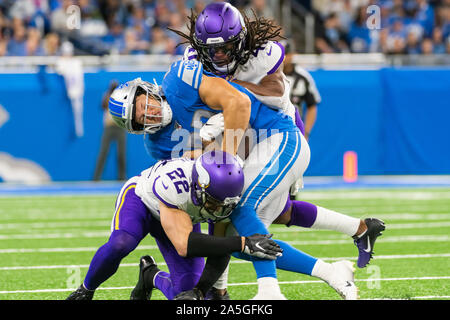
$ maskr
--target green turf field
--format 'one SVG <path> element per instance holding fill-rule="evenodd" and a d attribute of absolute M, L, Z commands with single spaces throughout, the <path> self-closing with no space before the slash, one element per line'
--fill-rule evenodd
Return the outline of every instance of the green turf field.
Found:
<path fill-rule="evenodd" d="M 356 217 L 378 217 L 386 222 L 386 230 L 375 246 L 375 258 L 366 269 L 357 269 L 355 275 L 361 299 L 450 299 L 450 189 L 427 188 L 423 189 L 361 189 L 308 191 L 301 193 L 300 199 Z M 94 252 L 108 239 L 115 199 L 115 195 L 91 196 L 52 196 L 0 197 L 0 300 L 63 300 L 83 280 Z M 278 225 L 271 227 L 274 237 L 287 241 L 306 252 L 329 262 L 344 258 L 356 261 L 357 250 L 350 237 L 335 232 L 312 230 Z M 127 300 L 137 280 L 139 257 L 145 254 L 153 255 L 163 271 L 167 269 L 152 238 L 147 237 L 134 252 L 124 259 L 117 273 L 98 289 L 94 298 L 108 300 Z M 336 292 L 318 279 L 303 275 L 280 271 L 279 276 L 282 291 L 288 299 L 340 299 Z M 233 258 L 230 268 L 229 281 L 229 291 L 232 299 L 251 299 L 256 293 L 256 278 L 251 264 Z M 155 289 L 152 299 L 160 300 L 166 298 Z"/>

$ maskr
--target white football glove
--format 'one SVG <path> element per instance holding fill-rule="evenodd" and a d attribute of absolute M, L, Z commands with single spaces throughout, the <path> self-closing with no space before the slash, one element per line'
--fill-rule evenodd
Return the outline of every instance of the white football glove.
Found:
<path fill-rule="evenodd" d="M 210 141 L 215 138 L 219 135 L 223 133 L 224 129 L 224 120 L 223 113 L 219 113 L 209 118 L 207 122 L 204 124 L 200 130 L 200 136 L 203 140 Z"/>

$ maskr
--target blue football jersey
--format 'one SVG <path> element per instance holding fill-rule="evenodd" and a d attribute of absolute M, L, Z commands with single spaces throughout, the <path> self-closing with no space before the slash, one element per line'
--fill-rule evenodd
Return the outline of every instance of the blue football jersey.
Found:
<path fill-rule="evenodd" d="M 145 145 L 148 152 L 155 160 L 168 159 L 182 156 L 182 151 L 191 150 L 201 147 L 201 142 L 198 131 L 211 116 L 223 111 L 209 108 L 200 98 L 198 90 L 204 74 L 211 76 L 215 76 L 205 71 L 201 63 L 195 60 L 179 60 L 171 65 L 170 69 L 165 75 L 162 84 L 162 90 L 172 110 L 172 122 L 156 133 L 146 135 Z M 249 125 L 255 131 L 257 142 L 275 133 L 298 130 L 292 120 L 281 111 L 273 109 L 257 100 L 253 94 L 243 87 L 235 83 L 229 83 L 238 90 L 248 95 L 251 101 L 251 111 Z"/>

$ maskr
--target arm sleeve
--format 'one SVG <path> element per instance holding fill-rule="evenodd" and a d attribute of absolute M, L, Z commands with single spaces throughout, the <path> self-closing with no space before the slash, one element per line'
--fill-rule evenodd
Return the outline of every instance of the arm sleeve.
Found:
<path fill-rule="evenodd" d="M 205 264 L 202 274 L 196 286 L 203 294 L 203 296 L 206 296 L 207 291 L 211 289 L 214 284 L 220 277 L 227 267 L 230 260 L 230 255 L 225 255 L 221 256 L 213 257 L 208 257 Z"/>
<path fill-rule="evenodd" d="M 224 237 L 219 237 L 196 232 L 191 232 L 188 238 L 187 253 L 186 257 L 219 257 L 224 255 L 228 255 L 234 252 L 241 252 L 242 246 L 242 240 L 240 236 Z"/>

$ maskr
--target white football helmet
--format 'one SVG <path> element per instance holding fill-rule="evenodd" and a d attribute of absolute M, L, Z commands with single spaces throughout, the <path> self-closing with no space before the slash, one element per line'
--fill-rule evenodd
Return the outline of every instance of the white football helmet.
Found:
<path fill-rule="evenodd" d="M 113 119 L 117 125 L 125 129 L 130 133 L 137 134 L 142 134 L 146 133 L 153 134 L 171 122 L 172 118 L 172 111 L 163 94 L 160 86 L 141 80 L 141 78 L 137 78 L 118 86 L 112 93 L 109 100 L 109 111 Z M 144 125 L 140 124 L 135 121 L 135 106 L 136 97 L 141 94 L 146 94 L 146 100 L 145 113 L 147 118 L 154 118 L 156 117 L 161 120 L 157 123 L 145 123 Z M 146 112 L 151 108 L 161 108 L 161 115 L 151 115 Z M 149 98 L 150 97 L 154 99 L 159 103 L 155 104 L 150 103 Z"/>

